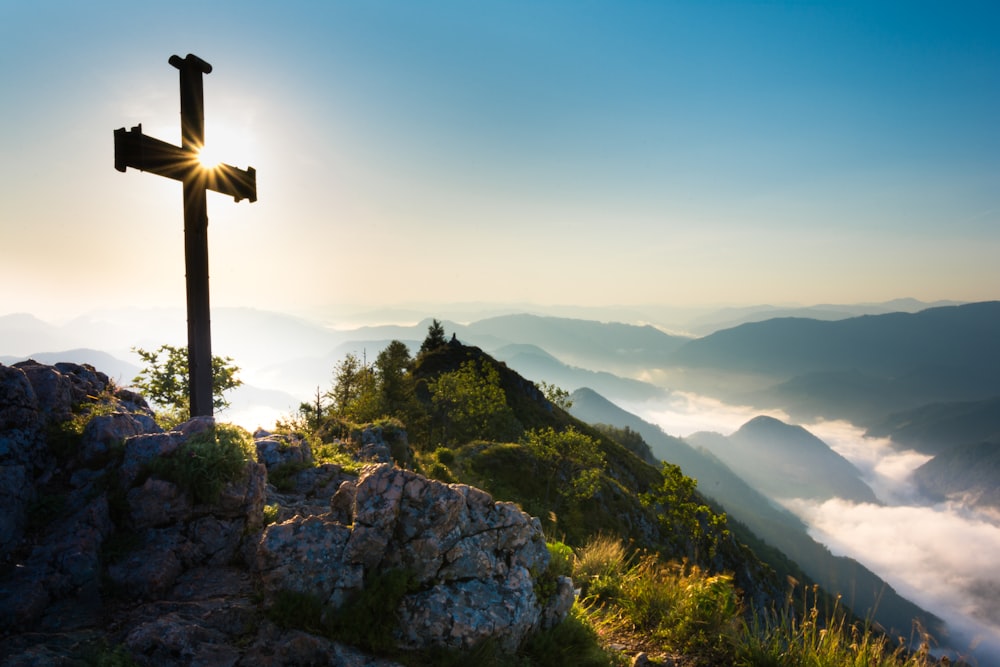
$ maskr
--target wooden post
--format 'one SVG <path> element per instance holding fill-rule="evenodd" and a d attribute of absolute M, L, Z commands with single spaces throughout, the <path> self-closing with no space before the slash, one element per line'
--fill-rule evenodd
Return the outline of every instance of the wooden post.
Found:
<path fill-rule="evenodd" d="M 182 143 L 180 148 L 143 135 L 140 126 L 115 130 L 115 168 L 122 172 L 131 167 L 179 180 L 183 183 L 190 416 L 213 416 L 211 327 L 210 316 L 206 191 L 210 189 L 233 196 L 237 202 L 245 198 L 256 202 L 256 171 L 250 166 L 246 171 L 224 164 L 210 170 L 200 165 L 197 154 L 205 146 L 203 75 L 212 72 L 212 65 L 190 53 L 184 58 L 174 55 L 168 62 L 180 71 L 180 88 Z"/>

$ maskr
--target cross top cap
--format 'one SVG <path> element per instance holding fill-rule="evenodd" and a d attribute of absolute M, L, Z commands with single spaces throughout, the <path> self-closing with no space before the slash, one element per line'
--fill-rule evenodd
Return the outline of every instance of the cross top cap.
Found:
<path fill-rule="evenodd" d="M 168 59 L 169 64 L 180 70 L 187 68 L 191 68 L 206 74 L 212 73 L 212 65 L 195 55 L 189 53 L 184 59 L 177 55 L 173 55 Z"/>

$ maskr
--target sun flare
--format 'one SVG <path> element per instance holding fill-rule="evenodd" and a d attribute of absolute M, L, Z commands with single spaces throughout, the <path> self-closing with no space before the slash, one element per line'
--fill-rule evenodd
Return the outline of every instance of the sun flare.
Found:
<path fill-rule="evenodd" d="M 198 161 L 202 168 L 207 169 L 213 169 L 219 166 L 223 162 L 222 158 L 217 151 L 213 150 L 211 146 L 206 145 L 199 150 L 197 154 Z"/>

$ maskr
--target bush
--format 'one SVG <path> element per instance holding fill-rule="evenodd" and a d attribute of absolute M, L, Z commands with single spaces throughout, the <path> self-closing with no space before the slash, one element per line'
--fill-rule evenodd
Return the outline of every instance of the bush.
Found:
<path fill-rule="evenodd" d="M 187 492 L 191 493 L 196 503 L 211 503 L 216 501 L 225 485 L 239 479 L 244 473 L 248 462 L 255 460 L 256 452 L 252 437 L 247 431 L 234 425 L 220 424 L 214 428 L 194 436 L 171 454 L 157 458 L 149 466 L 151 474 L 174 483 Z"/>
<path fill-rule="evenodd" d="M 573 562 L 574 556 L 571 548 L 562 542 L 554 541 L 546 544 L 550 557 L 549 571 L 554 577 L 565 576 L 572 576 L 573 572 Z"/>
<path fill-rule="evenodd" d="M 595 629 L 587 622 L 584 612 L 575 604 L 568 616 L 559 624 L 550 629 L 536 633 L 525 642 L 522 652 L 529 665 L 572 665 L 576 667 L 606 667 L 612 664 L 611 658 L 601 646 Z"/>

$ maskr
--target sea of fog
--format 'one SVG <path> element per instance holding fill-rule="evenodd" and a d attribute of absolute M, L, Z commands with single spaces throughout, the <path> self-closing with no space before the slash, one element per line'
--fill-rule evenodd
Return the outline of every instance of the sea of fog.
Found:
<path fill-rule="evenodd" d="M 833 553 L 855 558 L 883 578 L 902 595 L 945 620 L 949 628 L 948 644 L 974 658 L 981 667 L 1000 665 L 1000 520 L 954 502 L 935 503 L 922 496 L 910 480 L 911 472 L 930 458 L 917 452 L 894 450 L 886 439 L 865 438 L 862 430 L 842 420 L 801 425 L 853 463 L 882 503 L 878 505 L 834 499 L 823 502 L 794 498 L 775 499 L 807 522 L 812 538 L 828 546 Z M 666 402 L 622 406 L 672 435 L 682 437 L 698 431 L 714 431 L 728 436 L 754 416 L 765 414 L 789 422 L 788 416 L 780 411 L 762 411 L 724 403 L 694 394 L 674 392 Z"/>

